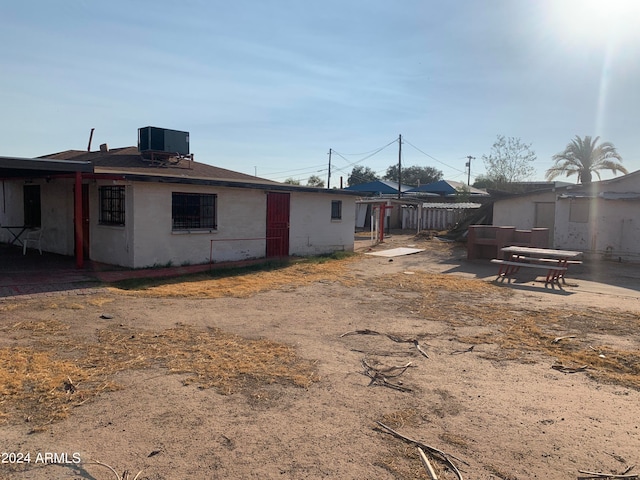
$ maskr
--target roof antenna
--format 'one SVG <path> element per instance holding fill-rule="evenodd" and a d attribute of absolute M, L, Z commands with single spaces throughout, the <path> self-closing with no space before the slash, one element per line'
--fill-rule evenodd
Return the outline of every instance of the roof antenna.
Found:
<path fill-rule="evenodd" d="M 89 138 L 87 150 L 89 153 L 91 150 L 91 145 L 94 132 L 95 128 L 91 128 L 90 136 Z"/>

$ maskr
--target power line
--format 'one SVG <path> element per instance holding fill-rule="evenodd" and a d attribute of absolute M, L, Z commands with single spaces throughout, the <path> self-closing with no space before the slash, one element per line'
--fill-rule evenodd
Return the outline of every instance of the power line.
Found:
<path fill-rule="evenodd" d="M 357 164 L 372 157 L 378 153 L 385 149 L 391 145 L 397 142 L 397 139 L 395 139 L 390 142 L 382 147 L 375 150 L 371 151 L 371 153 L 364 157 L 356 161 L 349 163 L 343 168 L 347 168 Z M 334 150 L 332 152 L 344 159 L 347 163 L 349 160 L 343 156 L 344 155 Z"/>
<path fill-rule="evenodd" d="M 307 170 L 299 173 L 295 175 L 287 175 L 273 176 L 269 176 L 263 177 L 276 181 L 278 181 L 278 179 L 286 179 L 292 177 L 304 177 L 310 174 L 312 174 L 323 173 L 327 171 L 327 167 L 323 169 L 317 169 Z"/>
<path fill-rule="evenodd" d="M 313 166 L 309 166 L 296 169 L 292 169 L 288 170 L 273 172 L 268 175 L 271 175 L 287 174 L 289 173 L 298 171 L 307 170 L 323 167 L 326 165 L 324 164 L 318 164 L 320 165 Z"/>
<path fill-rule="evenodd" d="M 467 172 L 465 171 L 460 169 L 452 166 L 440 160 L 425 152 L 408 141 L 404 137 L 403 142 L 411 146 L 419 152 L 437 162 L 453 170 L 455 170 L 461 173 L 465 174 Z"/>
<path fill-rule="evenodd" d="M 356 154 L 349 154 L 343 153 L 343 155 L 352 156 L 367 155 L 371 153 L 379 151 L 387 147 L 397 141 L 396 138 L 386 145 L 382 147 L 377 148 L 370 151 Z"/>

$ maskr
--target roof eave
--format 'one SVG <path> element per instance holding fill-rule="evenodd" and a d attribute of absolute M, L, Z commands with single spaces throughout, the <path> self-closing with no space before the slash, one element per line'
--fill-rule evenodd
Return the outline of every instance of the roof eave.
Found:
<path fill-rule="evenodd" d="M 359 196 L 359 192 L 355 192 L 336 189 L 327 189 L 312 187 L 308 187 L 277 183 L 267 183 L 243 181 L 228 179 L 217 179 L 201 177 L 179 177 L 168 175 L 148 175 L 137 173 L 129 173 L 121 171 L 95 169 L 97 174 L 112 175 L 116 173 L 122 176 L 124 180 L 144 182 L 196 185 L 202 185 L 235 188 L 245 188 L 269 191 L 303 192 L 312 193 L 354 196 Z"/>

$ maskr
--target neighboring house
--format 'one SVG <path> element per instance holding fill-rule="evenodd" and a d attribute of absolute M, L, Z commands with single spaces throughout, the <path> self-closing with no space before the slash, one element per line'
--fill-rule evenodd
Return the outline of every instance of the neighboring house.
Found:
<path fill-rule="evenodd" d="M 103 144 L 98 152 L 71 150 L 36 159 L 0 157 L 1 196 L 0 225 L 23 225 L 42 226 L 42 250 L 65 255 L 75 255 L 79 267 L 84 259 L 135 268 L 163 265 L 180 265 L 239 260 L 276 256 L 320 254 L 341 250 L 353 251 L 355 220 L 355 194 L 351 192 L 287 185 L 196 162 L 192 156 L 142 155 L 137 147 L 109 149 Z M 8 231 L 0 228 L 0 241 L 7 242 L 12 239 Z"/>
<path fill-rule="evenodd" d="M 588 255 L 604 256 L 616 259 L 636 261 L 640 260 L 640 170 L 627 175 L 586 185 L 570 185 L 506 198 L 495 202 L 493 212 L 493 225 L 514 226 L 520 229 L 529 229 L 539 227 L 550 228 L 550 246 L 561 249 L 584 251 Z"/>
<path fill-rule="evenodd" d="M 379 180 L 363 184 L 355 185 L 346 189 L 360 192 L 364 195 L 379 197 L 386 200 L 387 205 L 394 207 L 386 211 L 387 223 L 385 227 L 399 229 L 426 229 L 443 230 L 452 226 L 471 209 L 475 209 L 481 206 L 475 204 L 471 207 L 467 206 L 454 205 L 455 200 L 464 196 L 476 199 L 482 197 L 490 197 L 486 191 L 471 187 L 459 182 L 443 180 L 418 187 L 403 184 L 401 199 L 398 199 L 398 182 Z M 373 212 L 373 205 L 380 202 L 376 199 L 366 199 L 357 201 L 356 228 L 367 228 L 371 225 L 369 219 Z M 433 205 L 423 204 L 418 198 L 431 202 L 439 202 Z M 442 205 L 443 201 L 452 203 Z"/>
<path fill-rule="evenodd" d="M 444 197 L 453 197 L 463 195 L 471 197 L 487 197 L 490 195 L 484 190 L 469 186 L 461 182 L 446 180 L 441 180 L 439 181 L 411 188 L 407 193 L 410 194 L 435 194 Z"/>
<path fill-rule="evenodd" d="M 384 180 L 376 180 L 376 181 L 350 186 L 344 190 L 358 192 L 364 195 L 385 196 L 394 195 L 398 196 L 399 185 L 397 182 Z M 404 193 L 410 190 L 412 186 L 403 185 L 400 189 L 402 193 Z"/>

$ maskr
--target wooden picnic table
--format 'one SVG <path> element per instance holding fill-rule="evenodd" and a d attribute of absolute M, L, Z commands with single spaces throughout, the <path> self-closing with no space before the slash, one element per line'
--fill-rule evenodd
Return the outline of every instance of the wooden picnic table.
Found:
<path fill-rule="evenodd" d="M 492 263 L 496 263 L 500 265 L 498 276 L 505 277 L 517 273 L 521 267 L 527 268 L 542 269 L 547 271 L 546 279 L 545 283 L 559 282 L 561 278 L 564 282 L 564 277 L 569 265 L 582 263 L 579 259 L 584 252 L 532 247 L 509 246 L 500 250 L 509 257 L 505 260 L 495 259 L 491 260 Z"/>

